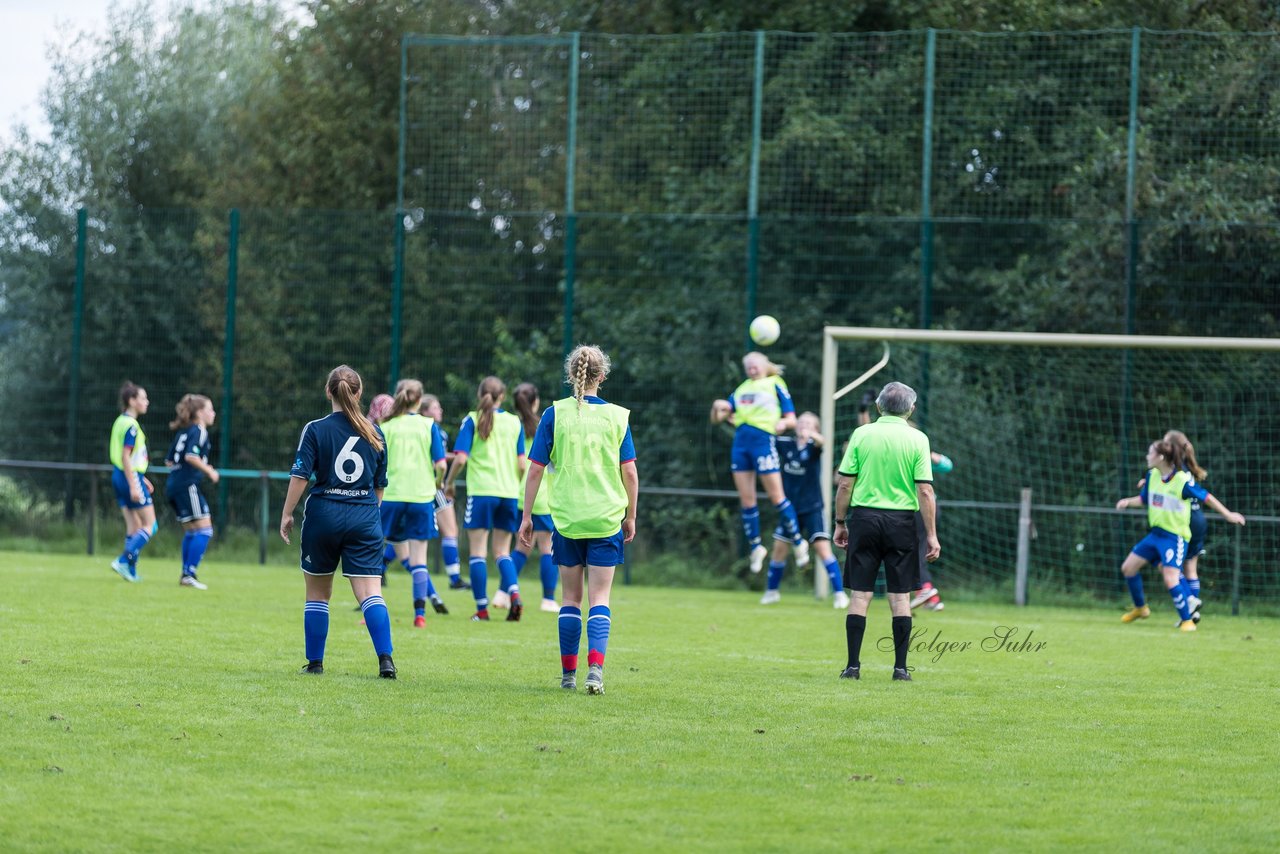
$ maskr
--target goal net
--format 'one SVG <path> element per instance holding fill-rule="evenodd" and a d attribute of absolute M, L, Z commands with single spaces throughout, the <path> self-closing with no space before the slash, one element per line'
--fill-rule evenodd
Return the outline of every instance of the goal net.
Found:
<path fill-rule="evenodd" d="M 932 448 L 953 460 L 953 471 L 935 475 L 942 557 L 933 569 L 939 589 L 992 591 L 1038 602 L 1090 599 L 1123 601 L 1119 563 L 1146 531 L 1145 512 L 1114 510 L 1117 499 L 1137 493 L 1148 445 L 1174 428 L 1188 435 L 1207 474 L 1203 485 L 1229 508 L 1247 516 L 1248 524 L 1240 529 L 1207 508 L 1208 536 L 1199 567 L 1204 599 L 1212 606 L 1280 605 L 1276 503 L 1280 498 L 1280 431 L 1275 414 L 1280 410 L 1280 340 L 1008 333 L 828 327 L 824 331 L 821 417 L 826 438 L 824 470 L 830 477 L 857 422 L 864 393 L 893 380 L 907 383 L 920 394 L 914 421 L 929 435 Z M 1019 516 L 1023 519 L 1023 549 L 1019 552 Z"/>

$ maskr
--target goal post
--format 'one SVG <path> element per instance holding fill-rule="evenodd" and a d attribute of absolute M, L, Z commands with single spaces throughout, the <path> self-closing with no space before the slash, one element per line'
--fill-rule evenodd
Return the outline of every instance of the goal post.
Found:
<path fill-rule="evenodd" d="M 1015 591 L 1014 568 L 1029 563 L 1017 544 L 1036 553 L 1030 564 L 1032 599 L 1037 588 L 1109 595 L 1119 583 L 1118 562 L 1146 527 L 1113 508 L 1117 498 L 1136 493 L 1147 444 L 1174 428 L 1187 433 L 1209 473 L 1205 485 L 1229 507 L 1245 514 L 1251 525 L 1240 537 L 1228 534 L 1225 522 L 1207 509 L 1216 595 L 1227 596 L 1226 569 L 1244 553 L 1244 572 L 1231 593 L 1275 598 L 1277 521 L 1274 496 L 1280 492 L 1280 410 L 1280 339 L 964 331 L 828 326 L 823 331 L 821 398 L 823 487 L 830 521 L 835 468 L 856 419 L 843 400 L 895 379 L 921 392 L 916 413 L 935 450 L 956 458 L 956 473 L 938 478 L 944 577 Z M 1023 489 L 1029 489 L 1036 520 L 1025 529 Z M 815 594 L 827 594 L 827 575 L 815 565 Z M 1028 595 L 1026 577 L 1017 580 L 1021 600 Z M 841 377 L 863 379 L 863 385 L 841 384 Z"/>

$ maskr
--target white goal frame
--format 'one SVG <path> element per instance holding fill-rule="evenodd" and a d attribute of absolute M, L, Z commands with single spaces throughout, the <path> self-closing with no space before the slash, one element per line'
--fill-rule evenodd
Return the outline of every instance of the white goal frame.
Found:
<path fill-rule="evenodd" d="M 823 330 L 820 417 L 823 429 L 822 480 L 825 519 L 831 521 L 834 478 L 837 456 L 835 429 L 836 402 L 884 369 L 892 373 L 891 342 L 1074 348 L 1215 350 L 1267 352 L 1280 352 L 1280 339 L 1257 338 L 1013 332 L 825 326 Z M 884 342 L 886 357 L 854 381 L 837 390 L 839 341 Z M 816 597 L 825 597 L 829 591 L 828 579 L 824 568 L 814 561 L 814 587 Z"/>

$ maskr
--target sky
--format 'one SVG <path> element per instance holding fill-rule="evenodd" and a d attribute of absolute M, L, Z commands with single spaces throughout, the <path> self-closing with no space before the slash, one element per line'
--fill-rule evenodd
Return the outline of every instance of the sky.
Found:
<path fill-rule="evenodd" d="M 15 122 L 26 123 L 38 136 L 47 138 L 48 131 L 39 108 L 39 97 L 50 71 L 47 52 L 49 44 L 66 45 L 81 31 L 101 32 L 105 29 L 111 0 L 0 0 L 0 140 L 11 140 L 11 128 Z"/>

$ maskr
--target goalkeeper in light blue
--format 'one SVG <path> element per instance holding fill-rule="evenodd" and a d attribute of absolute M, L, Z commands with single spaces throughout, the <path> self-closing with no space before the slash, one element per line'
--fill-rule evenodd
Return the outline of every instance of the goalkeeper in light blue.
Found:
<path fill-rule="evenodd" d="M 1146 505 L 1150 530 L 1125 559 L 1121 568 L 1133 600 L 1133 608 L 1121 617 L 1127 623 L 1148 617 L 1151 611 L 1146 603 L 1140 572 L 1147 564 L 1158 565 L 1180 619 L 1178 628 L 1186 633 L 1198 629 L 1192 618 L 1190 595 L 1181 574 L 1191 534 L 1191 507 L 1193 499 L 1213 509 L 1233 524 L 1245 525 L 1244 516 L 1229 510 L 1195 481 L 1185 469 L 1181 447 L 1163 439 L 1150 445 L 1147 452 L 1148 473 L 1139 495 L 1122 498 L 1116 505 L 1117 510 Z"/>

